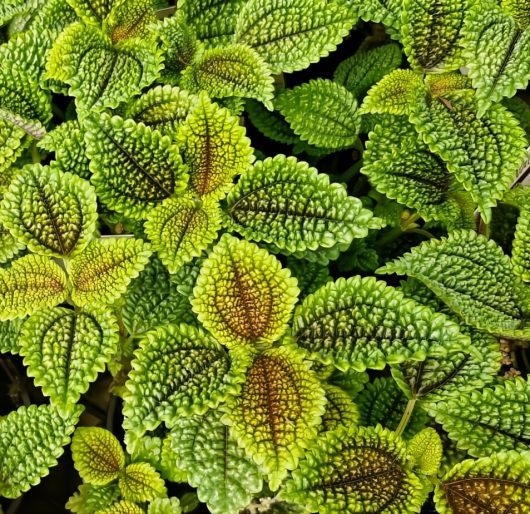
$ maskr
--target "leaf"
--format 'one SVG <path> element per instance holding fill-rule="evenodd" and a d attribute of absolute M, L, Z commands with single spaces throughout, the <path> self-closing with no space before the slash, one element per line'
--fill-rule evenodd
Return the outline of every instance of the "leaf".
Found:
<path fill-rule="evenodd" d="M 42 478 L 48 474 L 48 469 L 56 465 L 58 458 L 63 454 L 64 448 L 70 441 L 70 436 L 83 409 L 79 406 L 73 408 L 66 416 L 50 405 L 31 405 L 21 407 L 0 419 L 0 494 L 6 498 L 16 498 L 33 486 L 38 484 Z"/>
<path fill-rule="evenodd" d="M 286 263 L 293 276 L 297 279 L 300 292 L 300 299 L 316 291 L 321 287 L 332 280 L 329 269 L 327 266 L 317 263 L 312 263 L 304 260 L 300 260 L 293 257 L 288 257 Z"/>
<path fill-rule="evenodd" d="M 163 86 L 157 86 L 149 90 L 131 103 L 127 109 L 127 117 L 134 119 L 135 122 L 142 123 L 148 127 L 159 131 L 163 135 L 169 136 L 170 138 L 175 139 L 177 133 L 185 121 L 189 113 L 197 106 L 198 100 L 197 96 L 179 88 L 167 85 Z"/>
<path fill-rule="evenodd" d="M 390 36 L 394 39 L 400 39 L 400 35 L 402 8 L 403 0 L 356 0 L 353 4 L 352 8 L 356 10 L 361 18 L 365 21 L 379 23 L 383 25 Z"/>
<path fill-rule="evenodd" d="M 152 207 L 163 200 L 183 191 L 186 186 L 188 177 L 186 168 L 183 164 L 177 148 L 168 137 L 140 123 L 105 114 L 88 117 L 85 121 L 87 131 L 85 137 L 87 154 L 91 160 L 90 168 L 93 173 L 92 181 L 98 194 L 98 198 L 110 208 L 134 219 L 142 219 Z"/>
<path fill-rule="evenodd" d="M 122 469 L 125 465 L 125 456 L 122 448 L 117 438 L 109 431 L 105 429 L 97 427 L 79 427 L 76 430 L 72 439 L 71 449 L 75 467 L 84 481 L 96 486 L 102 486 L 107 484 L 118 478 Z"/>
<path fill-rule="evenodd" d="M 143 88 L 148 86 L 158 77 L 161 66 L 161 55 L 154 42 L 147 40 L 126 41 L 114 47 L 97 27 L 74 23 L 61 33 L 48 55 L 45 78 L 57 80 L 69 85 L 68 94 L 76 98 L 76 104 L 81 114 L 116 107 L 140 92 Z"/>
<path fill-rule="evenodd" d="M 152 501 L 154 498 L 167 496 L 167 492 L 165 486 L 164 481 L 152 465 L 144 462 L 136 462 L 128 465 L 122 472 L 119 478 L 119 487 L 123 498 L 130 501 L 139 502 Z"/>
<path fill-rule="evenodd" d="M 513 237 L 511 262 L 512 262 L 514 272 L 523 282 L 528 283 L 530 282 L 530 209 L 525 207 L 523 204 L 519 212 L 515 233 Z"/>
<path fill-rule="evenodd" d="M 23 244 L 17 239 L 12 236 L 8 229 L 4 227 L 0 220 L 0 264 L 6 263 L 8 262 L 25 248 L 25 245 Z"/>
<path fill-rule="evenodd" d="M 24 364 L 28 367 L 27 374 L 35 378 L 35 384 L 40 387 L 46 396 L 50 396 L 52 404 L 62 407 L 78 402 L 82 394 L 86 392 L 91 382 L 95 381 L 98 373 L 104 371 L 106 364 L 117 350 L 118 344 L 118 327 L 116 318 L 109 312 L 98 314 L 57 307 L 36 312 L 25 322 L 20 337 L 20 353 L 24 358 Z"/>
<path fill-rule="evenodd" d="M 78 177 L 40 164 L 34 164 L 23 168 L 13 180 L 0 205 L 0 223 L 10 230 L 11 234 L 35 253 L 46 256 L 65 257 L 82 251 L 92 238 L 96 228 L 97 214 L 97 200 L 95 192 L 89 183 Z"/>
<path fill-rule="evenodd" d="M 9 170 L 12 164 L 15 162 L 25 149 L 28 143 L 25 131 L 7 120 L 0 118 L 0 191 L 5 187 L 5 172 Z"/>
<path fill-rule="evenodd" d="M 326 364 L 332 364 L 342 370 L 352 369 L 363 372 L 366 368 L 383 369 L 386 364 L 395 364 L 408 360 L 424 360 L 427 354 L 443 357 L 450 351 L 469 347 L 469 339 L 461 333 L 458 326 L 444 315 L 438 314 L 404 297 L 401 292 L 372 277 L 341 278 L 327 284 L 311 295 L 296 309 L 293 320 L 293 333 L 299 346 L 305 350 L 311 358 Z"/>
<path fill-rule="evenodd" d="M 145 514 L 145 511 L 135 503 L 125 500 L 120 500 L 119 502 L 115 503 L 108 507 L 102 510 L 97 511 L 95 514 Z"/>
<path fill-rule="evenodd" d="M 264 103 L 266 107 L 272 110 L 272 101 L 274 94 L 273 78 L 266 62 L 251 48 L 241 43 L 229 46 L 213 48 L 205 51 L 182 73 L 182 84 L 184 88 L 193 92 L 206 91 L 210 97 L 222 98 L 236 96 L 255 99 Z"/>
<path fill-rule="evenodd" d="M 14 319 L 16 320 L 0 321 L 0 353 L 7 353 L 9 352 L 15 354 L 19 353 L 20 346 L 19 341 L 20 330 L 24 321 L 23 319 Z"/>
<path fill-rule="evenodd" d="M 117 2 L 116 0 L 67 0 L 68 4 L 72 6 L 76 13 L 87 25 L 94 22 L 99 23 L 106 19 L 112 8 Z"/>
<path fill-rule="evenodd" d="M 470 91 L 446 93 L 443 100 L 418 96 L 417 102 L 413 104 L 410 119 L 431 151 L 437 154 L 445 162 L 448 169 L 471 195 L 473 199 L 478 205 L 478 209 L 487 224 L 491 218 L 491 209 L 509 188 L 526 156 L 526 138 L 515 117 L 500 104 L 493 105 L 480 119 L 477 115 L 476 102 Z"/>
<path fill-rule="evenodd" d="M 263 471 L 267 474 L 271 490 L 275 492 L 287 474 L 287 470 L 295 469 L 304 450 L 316 435 L 316 428 L 324 414 L 325 394 L 318 381 L 298 352 L 288 347 L 284 346 L 267 350 L 256 357 L 246 373 L 246 378 L 240 394 L 229 399 L 227 406 L 227 416 L 222 420 L 230 425 L 230 432 L 237 439 L 238 443 Z"/>
<path fill-rule="evenodd" d="M 366 237 L 370 228 L 380 228 L 379 220 L 373 217 L 372 212 L 363 208 L 362 202 L 357 198 L 349 196 L 343 184 L 329 183 L 329 177 L 295 158 L 279 155 L 258 162 L 249 170 L 245 172 L 227 197 L 227 210 L 233 229 L 242 234 L 245 238 L 274 244 L 277 249 L 288 254 L 308 250 L 314 251 L 320 248 L 331 248 L 338 244 L 349 244 L 355 238 Z"/>
<path fill-rule="evenodd" d="M 87 483 L 83 483 L 78 488 L 77 492 L 69 498 L 65 507 L 75 514 L 92 514 L 118 501 L 120 496 L 120 492 L 116 483 L 112 483 L 104 486 L 94 486 Z"/>
<path fill-rule="evenodd" d="M 221 212 L 216 201 L 208 198 L 203 201 L 189 195 L 178 198 L 171 198 L 166 200 L 153 209 L 148 215 L 145 225 L 146 233 L 153 245 L 153 249 L 157 252 L 160 259 L 168 268 L 171 273 L 175 273 L 182 265 L 192 261 L 195 257 L 199 257 L 217 237 L 217 233 L 221 228 Z"/>
<path fill-rule="evenodd" d="M 437 71 L 441 69 L 445 71 L 458 70 L 462 65 L 461 49 L 462 27 L 471 3 L 469 0 L 404 0 L 402 8 L 401 24 L 402 42 L 409 62 L 413 68 L 419 71 Z"/>
<path fill-rule="evenodd" d="M 340 427 L 348 427 L 357 426 L 359 419 L 359 410 L 352 400 L 348 393 L 336 386 L 329 384 L 323 384 L 323 388 L 325 392 L 326 403 L 325 412 L 322 417 L 322 423 L 319 428 L 323 432 L 332 431 L 336 430 Z"/>
<path fill-rule="evenodd" d="M 275 106 L 285 117 L 294 132 L 311 145 L 337 149 L 348 148 L 354 144 L 360 131 L 360 117 L 357 112 L 357 102 L 353 94 L 340 84 L 324 79 L 316 79 L 292 89 L 287 89 L 278 95 L 275 101 Z"/>
<path fill-rule="evenodd" d="M 27 255 L 14 261 L 9 268 L 0 269 L 0 321 L 22 318 L 39 310 L 57 305 L 67 299 L 67 279 L 62 269 L 56 264 L 45 257 L 34 255 Z"/>
<path fill-rule="evenodd" d="M 479 117 L 485 114 L 490 106 L 504 97 L 513 97 L 517 90 L 526 88 L 530 75 L 530 65 L 526 57 L 530 49 L 530 32 L 519 28 L 514 18 L 502 12 L 496 2 L 488 2 L 486 9 L 482 3 L 471 3 L 462 30 L 463 55 L 476 93 Z"/>
<path fill-rule="evenodd" d="M 290 72 L 302 70 L 334 51 L 356 22 L 358 18 L 338 1 L 321 0 L 250 0 L 242 7 L 237 20 L 235 41 L 249 45 L 269 64 L 273 73 Z"/>
<path fill-rule="evenodd" d="M 526 419 L 530 416 L 530 388 L 528 382 L 519 377 L 512 380 L 505 380 L 499 385 L 454 398 L 438 403 L 433 411 L 436 421 L 441 424 L 452 440 L 458 441 L 458 448 L 467 450 L 470 455 L 477 457 L 484 457 L 496 452 L 512 450 L 525 451 L 530 449 L 530 427 Z"/>
<path fill-rule="evenodd" d="M 437 511 L 443 514 L 466 514 L 482 510 L 494 514 L 500 514 L 509 512 L 522 513 L 530 509 L 530 466 L 527 454 L 511 451 L 476 460 L 465 460 L 459 463 L 444 475 L 440 484 L 436 486 L 435 499 Z"/>
<path fill-rule="evenodd" d="M 150 503 L 148 507 L 148 514 L 181 514 L 182 512 L 179 499 L 176 497 L 169 498 L 156 498 L 152 501 Z"/>
<path fill-rule="evenodd" d="M 285 483 L 280 493 L 282 499 L 299 503 L 314 512 L 318 511 L 323 514 L 337 514 L 347 512 L 379 513 L 388 512 L 398 512 L 404 514 L 418 513 L 425 498 L 419 478 L 409 470 L 407 450 L 402 440 L 391 432 L 379 426 L 375 428 L 362 428 L 335 433 L 329 432 L 320 438 L 316 444 L 309 450 L 306 459 L 302 460 L 299 467 Z"/>
<path fill-rule="evenodd" d="M 372 85 L 380 81 L 386 75 L 401 65 L 402 59 L 401 49 L 396 43 L 387 44 L 365 51 L 359 50 L 352 56 L 340 63 L 334 73 L 334 81 L 343 86 L 352 93 L 355 98 L 359 99 L 363 97 Z"/>
<path fill-rule="evenodd" d="M 238 392 L 246 360 L 229 355 L 223 347 L 203 330 L 189 325 L 168 325 L 149 332 L 141 341 L 132 362 L 132 370 L 126 383 L 127 390 L 124 396 L 124 428 L 141 434 L 158 427 L 162 421 L 169 427 L 175 424 L 180 417 L 204 413 L 210 408 L 215 408 L 231 392 Z"/>
<path fill-rule="evenodd" d="M 3 26 L 13 18 L 25 12 L 27 8 L 27 4 L 26 0 L 5 0 L 0 7 L 0 26 Z"/>
<path fill-rule="evenodd" d="M 261 491 L 263 480 L 257 466 L 246 456 L 245 452 L 230 435 L 228 427 L 220 421 L 221 414 L 220 410 L 210 410 L 203 416 L 196 416 L 189 418 L 180 418 L 169 434 L 168 438 L 171 450 L 179 466 L 186 470 L 187 480 L 192 487 L 196 487 L 199 500 L 207 504 L 208 510 L 213 514 L 233 514 L 249 504 L 255 495 Z"/>
<path fill-rule="evenodd" d="M 415 461 L 415 467 L 419 469 L 424 475 L 436 475 L 439 469 L 443 451 L 442 442 L 438 434 L 435 429 L 429 427 L 416 434 L 408 444 L 409 450 Z"/>
<path fill-rule="evenodd" d="M 284 144 L 294 144 L 300 141 L 298 136 L 296 136 L 289 125 L 278 111 L 270 111 L 263 106 L 260 102 L 250 99 L 246 101 L 246 111 L 251 122 L 260 132 L 268 138 Z"/>
<path fill-rule="evenodd" d="M 225 108 L 220 107 L 215 103 L 210 102 L 206 95 L 201 95 L 197 105 L 187 119 L 185 124 L 178 133 L 178 141 L 181 147 L 184 159 L 189 166 L 189 188 L 201 197 L 207 197 L 217 200 L 223 198 L 232 186 L 234 177 L 243 172 L 250 166 L 254 159 L 250 141 L 245 135 L 245 129 L 239 125 L 239 121 Z"/>
<path fill-rule="evenodd" d="M 150 29 L 150 25 L 156 23 L 156 19 L 154 7 L 152 0 L 121 0 L 115 2 L 113 7 L 103 23 L 104 28 L 114 45 L 127 39 L 136 38 L 136 41 L 147 40 L 151 37 L 152 33 Z"/>
<path fill-rule="evenodd" d="M 292 278 L 289 270 L 282 267 L 279 261 L 265 250 L 252 243 L 224 234 L 202 265 L 193 294 L 192 307 L 202 325 L 221 343 L 231 349 L 241 347 L 256 349 L 269 346 L 284 333 L 299 292 L 296 279 Z"/>
<path fill-rule="evenodd" d="M 526 314 L 528 307 L 528 298 L 522 284 L 513 272 L 510 260 L 494 242 L 470 230 L 452 231 L 449 236 L 438 240 L 434 239 L 423 243 L 394 261 L 388 263 L 377 271 L 379 273 L 407 275 L 418 279 L 443 300 L 446 305 L 456 313 L 468 324 L 496 335 L 529 338 L 530 332 L 526 325 Z"/>
<path fill-rule="evenodd" d="M 141 272 L 149 260 L 151 252 L 148 245 L 141 240 L 132 238 L 114 238 L 94 241 L 79 255 L 70 261 L 69 266 L 70 279 L 73 287 L 72 298 L 75 303 L 80 306 L 90 305 L 98 306 L 111 304 L 124 293 L 131 280 Z"/>

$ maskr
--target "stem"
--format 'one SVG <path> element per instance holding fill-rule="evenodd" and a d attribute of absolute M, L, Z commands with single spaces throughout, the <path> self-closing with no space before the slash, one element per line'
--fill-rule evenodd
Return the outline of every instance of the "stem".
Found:
<path fill-rule="evenodd" d="M 396 434 L 400 436 L 402 435 L 404 431 L 410 420 L 412 414 L 414 410 L 417 399 L 413 398 L 414 399 L 409 399 L 405 410 L 398 426 L 396 430 Z"/>
<path fill-rule="evenodd" d="M 419 228 L 415 228 L 407 231 L 410 233 L 414 233 L 425 236 L 426 237 L 430 239 L 434 238 L 434 235 L 429 232 L 426 230 Z"/>
<path fill-rule="evenodd" d="M 31 155 L 32 163 L 37 164 L 41 162 L 41 157 L 37 147 L 37 143 L 35 141 L 31 147 Z"/>
<path fill-rule="evenodd" d="M 8 509 L 7 508 L 6 514 L 15 514 L 18 510 L 22 501 L 23 497 L 19 497 L 11 502 Z"/>

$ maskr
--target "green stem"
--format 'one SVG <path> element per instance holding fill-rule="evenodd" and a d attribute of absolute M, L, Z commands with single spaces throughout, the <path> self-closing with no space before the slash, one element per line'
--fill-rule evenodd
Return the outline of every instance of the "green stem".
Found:
<path fill-rule="evenodd" d="M 404 412 L 399 424 L 396 430 L 396 434 L 400 436 L 402 435 L 405 429 L 409 422 L 415 407 L 417 401 L 416 397 L 408 400 L 407 405 Z"/>
<path fill-rule="evenodd" d="M 41 162 L 41 157 L 37 147 L 37 143 L 35 141 L 31 147 L 31 155 L 32 163 L 37 164 Z"/>
<path fill-rule="evenodd" d="M 426 230 L 419 228 L 415 228 L 407 231 L 410 233 L 414 233 L 422 235 L 430 239 L 434 238 L 435 236 Z"/>

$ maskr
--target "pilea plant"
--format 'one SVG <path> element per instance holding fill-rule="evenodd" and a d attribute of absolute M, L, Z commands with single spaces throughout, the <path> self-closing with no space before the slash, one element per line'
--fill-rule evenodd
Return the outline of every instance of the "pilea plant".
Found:
<path fill-rule="evenodd" d="M 530 340 L 530 193 L 524 186 L 530 119 L 529 105 L 515 93 L 530 80 L 530 12 L 524 0 L 200 0 L 16 0 L 4 0 L 0 6 L 0 358 L 5 383 L 0 421 L 0 495 L 9 514 L 35 512 L 33 491 L 40 491 L 39 512 L 94 514 L 400 513 L 530 513 L 530 383 L 527 345 Z M 42 507 L 55 475 L 60 481 L 58 499 Z"/>

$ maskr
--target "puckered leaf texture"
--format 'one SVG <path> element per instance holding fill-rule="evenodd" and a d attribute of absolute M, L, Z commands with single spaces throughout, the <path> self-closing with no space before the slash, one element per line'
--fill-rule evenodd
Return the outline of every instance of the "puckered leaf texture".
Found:
<path fill-rule="evenodd" d="M 357 425 L 359 420 L 359 410 L 348 393 L 339 387 L 331 384 L 323 383 L 326 399 L 325 412 L 322 418 L 322 423 L 319 428 L 322 431 L 336 430 L 340 427 L 352 427 Z"/>
<path fill-rule="evenodd" d="M 150 25 L 156 22 L 154 4 L 152 0 L 117 0 L 114 4 L 103 24 L 105 31 L 111 39 L 112 43 L 116 44 L 122 41 L 132 38 L 137 38 L 137 40 L 152 38 L 153 34 L 150 29 Z"/>
<path fill-rule="evenodd" d="M 299 293 L 296 279 L 292 278 L 289 270 L 282 267 L 280 262 L 265 250 L 252 243 L 224 234 L 203 264 L 194 290 L 192 302 L 193 309 L 203 326 L 220 342 L 230 348 L 243 346 L 252 349 L 269 346 L 284 334 Z"/>
<path fill-rule="evenodd" d="M 530 283 L 530 205 L 524 203 L 530 199 L 530 197 L 527 193 L 525 188 L 525 198 L 522 203 L 517 222 L 515 233 L 513 237 L 511 261 L 513 265 L 513 269 L 516 275 L 520 277 L 523 282 Z"/>
<path fill-rule="evenodd" d="M 438 471 L 442 457 L 443 451 L 442 440 L 434 428 L 428 427 L 415 435 L 408 444 L 409 451 L 414 459 L 414 466 L 422 473 L 426 475 L 435 475 Z"/>
<path fill-rule="evenodd" d="M 77 490 L 68 500 L 65 507 L 75 514 L 92 514 L 103 509 L 119 500 L 120 494 L 117 483 L 113 483 L 103 486 L 94 486 L 88 483 L 84 483 L 79 486 Z"/>
<path fill-rule="evenodd" d="M 145 514 L 145 511 L 137 504 L 128 500 L 121 500 L 103 509 L 98 511 L 97 510 L 97 514 Z"/>
<path fill-rule="evenodd" d="M 13 319 L 15 320 L 1 321 L 0 324 L 0 353 L 5 353 L 9 352 L 14 354 L 19 352 L 20 346 L 19 342 L 20 330 L 24 322 L 24 319 Z"/>
<path fill-rule="evenodd" d="M 167 496 L 167 492 L 164 481 L 153 466 L 144 462 L 135 462 L 126 466 L 119 478 L 119 487 L 123 498 L 129 501 L 138 502 L 152 501 L 154 498 Z"/>

